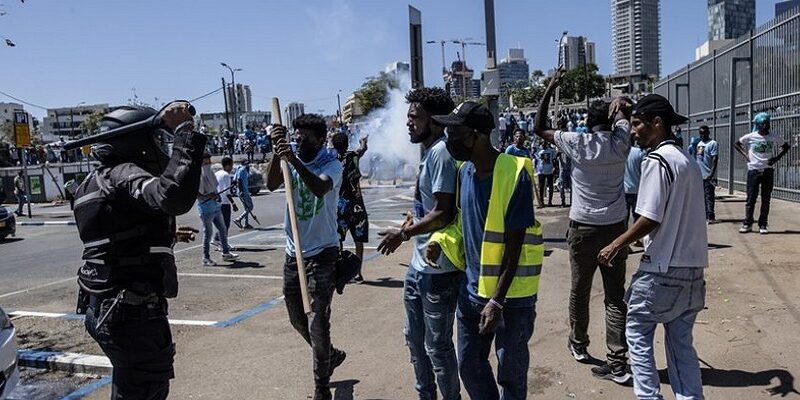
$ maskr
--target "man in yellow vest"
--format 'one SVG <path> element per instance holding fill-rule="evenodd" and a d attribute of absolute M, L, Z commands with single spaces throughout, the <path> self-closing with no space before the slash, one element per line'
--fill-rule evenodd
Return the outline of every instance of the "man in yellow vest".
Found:
<path fill-rule="evenodd" d="M 457 192 L 460 215 L 452 225 L 433 235 L 431 240 L 440 244 L 430 248 L 440 250 L 456 265 L 465 268 L 465 284 L 459 296 L 457 314 L 459 372 L 470 398 L 474 400 L 523 399 L 527 398 L 527 373 L 529 362 L 528 342 L 533 332 L 538 286 L 543 254 L 541 227 L 534 219 L 531 160 L 499 153 L 491 144 L 489 136 L 495 125 L 493 116 L 486 107 L 474 102 L 464 102 L 450 114 L 433 117 L 436 122 L 446 127 L 446 148 L 456 160 L 464 161 L 458 172 L 459 188 Z M 497 379 L 488 359 L 493 342 L 498 360 Z M 435 260 L 434 251 L 430 251 L 427 258 Z"/>

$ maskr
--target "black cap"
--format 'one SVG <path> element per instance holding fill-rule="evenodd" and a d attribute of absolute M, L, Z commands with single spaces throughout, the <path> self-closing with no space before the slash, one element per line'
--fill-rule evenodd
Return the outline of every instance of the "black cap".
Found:
<path fill-rule="evenodd" d="M 676 113 L 669 101 L 664 97 L 657 94 L 651 94 L 642 98 L 634 105 L 632 113 L 633 116 L 639 115 L 654 116 L 659 116 L 671 125 L 678 125 L 686 122 L 689 118 Z"/>
<path fill-rule="evenodd" d="M 489 110 L 486 106 L 475 102 L 468 101 L 458 105 L 449 115 L 438 115 L 432 117 L 435 122 L 444 126 L 455 126 L 462 125 L 483 132 L 488 132 L 495 128 L 494 118 Z"/>

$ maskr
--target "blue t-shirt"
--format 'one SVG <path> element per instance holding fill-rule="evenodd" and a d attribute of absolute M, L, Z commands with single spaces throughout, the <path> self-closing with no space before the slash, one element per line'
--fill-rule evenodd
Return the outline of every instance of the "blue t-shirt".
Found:
<path fill-rule="evenodd" d="M 460 185 L 460 201 L 466 263 L 466 271 L 465 290 L 460 291 L 462 296 L 468 296 L 471 301 L 484 305 L 488 300 L 478 296 L 478 282 L 480 274 L 480 254 L 493 180 L 491 176 L 481 180 L 476 176 L 473 162 L 467 162 L 462 167 L 459 173 Z M 524 170 L 518 179 L 515 189 L 508 206 L 505 221 L 506 230 L 528 228 L 535 224 L 533 205 L 533 191 L 531 178 Z M 510 307 L 532 307 L 536 300 L 536 295 L 524 298 L 507 299 L 506 305 Z"/>
<path fill-rule="evenodd" d="M 710 139 L 705 142 L 701 141 L 696 144 L 694 150 L 695 159 L 701 171 L 703 180 L 716 177 L 710 175 L 713 166 L 712 159 L 719 155 L 718 143 L 715 141 Z"/>
<path fill-rule="evenodd" d="M 544 148 L 537 153 L 537 158 L 539 161 L 537 164 L 537 173 L 545 175 L 550 175 L 554 173 L 554 165 L 555 151 L 551 148 Z"/>
<path fill-rule="evenodd" d="M 338 199 L 342 178 L 342 164 L 338 159 L 335 152 L 331 152 L 323 147 L 318 153 L 314 160 L 309 163 L 302 162 L 314 175 L 325 175 L 333 181 L 333 188 L 321 198 L 316 197 L 310 190 L 299 176 L 298 172 L 290 165 L 293 187 L 293 195 L 299 231 L 303 248 L 303 258 L 311 257 L 319 253 L 324 249 L 339 246 L 339 237 L 337 229 L 337 213 Z M 290 257 L 295 257 L 295 249 L 291 226 L 289 219 L 289 210 L 287 205 L 284 220 L 286 236 L 286 252 Z"/>
<path fill-rule="evenodd" d="M 506 148 L 505 153 L 511 155 L 513 155 L 519 157 L 526 157 L 526 158 L 530 157 L 530 151 L 524 148 L 520 148 L 513 144 L 511 144 Z"/>
<path fill-rule="evenodd" d="M 419 173 L 414 198 L 414 223 L 418 223 L 421 219 L 433 209 L 436 193 L 455 194 L 456 186 L 456 175 L 457 171 L 455 161 L 446 149 L 444 137 L 424 151 L 419 166 Z M 430 233 L 417 235 L 412 239 L 414 246 L 410 266 L 418 271 L 431 274 L 452 272 L 457 270 L 446 257 L 441 257 L 438 261 L 439 268 L 434 268 L 426 264 L 424 256 L 430 236 Z"/>
<path fill-rule="evenodd" d="M 238 182 L 239 196 L 250 196 L 249 187 L 249 166 L 244 165 L 240 165 L 236 170 L 234 174 L 234 179 Z"/>
<path fill-rule="evenodd" d="M 636 194 L 638 191 L 641 175 L 641 165 L 643 160 L 647 153 L 648 152 L 635 145 L 631 147 L 627 160 L 624 175 L 624 190 L 626 194 Z"/>

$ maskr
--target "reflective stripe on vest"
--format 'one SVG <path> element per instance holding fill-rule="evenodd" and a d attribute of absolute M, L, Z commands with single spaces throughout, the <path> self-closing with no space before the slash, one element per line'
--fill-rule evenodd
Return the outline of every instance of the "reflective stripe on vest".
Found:
<path fill-rule="evenodd" d="M 507 209 L 522 170 L 526 171 L 532 180 L 534 175 L 530 159 L 500 154 L 497 159 L 493 173 L 492 188 L 485 226 L 480 258 L 481 268 L 478 286 L 478 296 L 485 298 L 490 298 L 494 296 L 501 271 L 502 260 L 505 252 L 505 225 Z M 533 296 L 538 292 L 538 287 L 544 253 L 541 224 L 537 220 L 534 226 L 527 228 L 516 272 L 505 298 L 521 298 Z"/>

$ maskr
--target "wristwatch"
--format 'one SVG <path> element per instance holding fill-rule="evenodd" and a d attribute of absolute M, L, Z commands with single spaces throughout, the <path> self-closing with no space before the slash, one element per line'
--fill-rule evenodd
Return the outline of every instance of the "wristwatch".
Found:
<path fill-rule="evenodd" d="M 402 240 L 403 241 L 407 241 L 411 238 L 410 237 L 407 233 L 404 228 L 400 230 L 400 236 Z"/>

